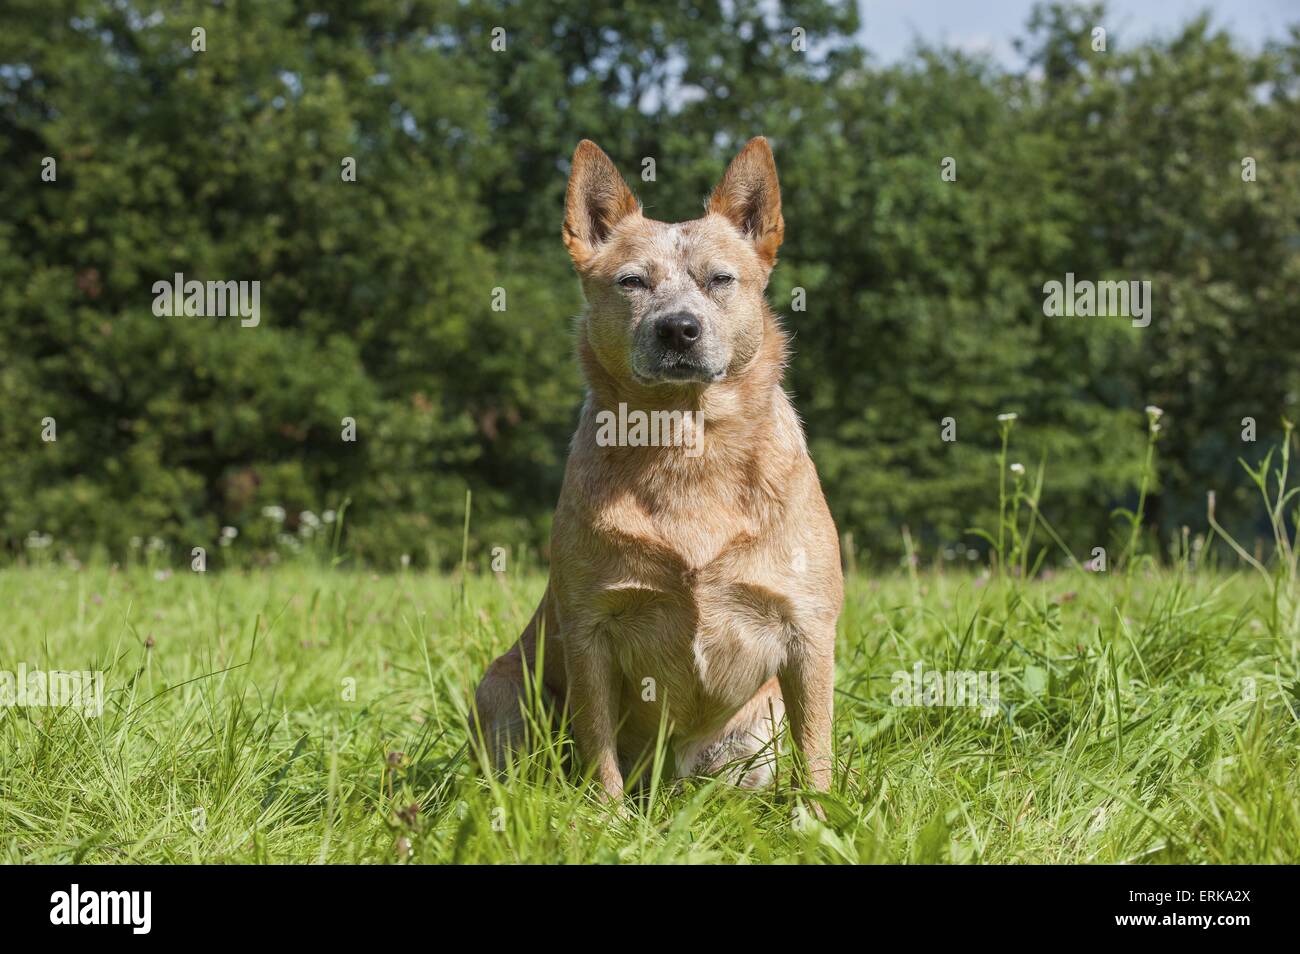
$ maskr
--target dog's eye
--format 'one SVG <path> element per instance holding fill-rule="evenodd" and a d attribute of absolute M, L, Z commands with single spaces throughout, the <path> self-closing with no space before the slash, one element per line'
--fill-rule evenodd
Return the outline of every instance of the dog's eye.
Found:
<path fill-rule="evenodd" d="M 640 276 L 634 275 L 626 275 L 618 279 L 617 283 L 622 287 L 626 289 L 640 289 L 646 287 L 646 283 Z"/>
<path fill-rule="evenodd" d="M 714 275 L 710 279 L 710 285 L 714 287 L 725 287 L 731 285 L 735 280 L 734 276 L 724 273 L 719 273 Z"/>

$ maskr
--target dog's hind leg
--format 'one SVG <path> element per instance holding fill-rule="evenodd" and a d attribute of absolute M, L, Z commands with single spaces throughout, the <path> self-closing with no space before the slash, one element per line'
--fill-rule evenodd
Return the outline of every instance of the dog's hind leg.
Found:
<path fill-rule="evenodd" d="M 534 728 L 546 728 L 539 714 L 565 697 L 563 665 L 559 647 L 554 643 L 554 614 L 548 611 L 548 600 L 545 595 L 534 616 L 514 646 L 490 664 L 476 690 L 469 722 L 469 744 L 472 757 L 485 771 L 502 772 L 515 754 L 528 746 L 530 733 Z M 538 666 L 539 638 L 542 666 Z"/>
<path fill-rule="evenodd" d="M 469 725 L 470 753 L 485 771 L 499 772 L 504 770 L 512 753 L 523 746 L 526 738 L 527 722 L 524 715 L 526 698 L 524 661 L 517 643 L 512 649 L 492 662 L 485 673 L 476 690 Z"/>

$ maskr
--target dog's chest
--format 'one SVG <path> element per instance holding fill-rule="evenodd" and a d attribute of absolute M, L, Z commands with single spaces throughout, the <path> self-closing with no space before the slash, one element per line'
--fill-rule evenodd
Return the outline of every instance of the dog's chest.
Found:
<path fill-rule="evenodd" d="M 723 548 L 721 554 L 697 569 L 673 559 L 639 553 L 634 558 L 611 560 L 599 573 L 594 593 L 604 637 L 610 641 L 624 678 L 630 715 L 637 721 L 657 721 L 660 706 L 666 705 L 679 734 L 716 730 L 772 676 L 783 662 L 795 621 L 795 606 L 784 591 L 772 560 L 749 549 L 737 553 Z"/>

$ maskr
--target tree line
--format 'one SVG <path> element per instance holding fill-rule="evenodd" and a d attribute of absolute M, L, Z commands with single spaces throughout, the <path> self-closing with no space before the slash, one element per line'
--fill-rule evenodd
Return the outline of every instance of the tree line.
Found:
<path fill-rule="evenodd" d="M 542 554 L 581 392 L 571 336 L 582 299 L 559 237 L 568 159 L 579 138 L 593 138 L 616 160 L 652 218 L 693 218 L 728 157 L 751 135 L 767 135 L 776 151 L 788 229 L 768 296 L 794 336 L 789 378 L 835 517 L 862 561 L 892 561 L 903 549 L 902 526 L 926 556 L 983 551 L 969 529 L 997 521 L 1001 414 L 1017 414 L 1010 458 L 1045 474 L 1042 511 L 1080 557 L 1113 537 L 1115 508 L 1134 506 L 1144 462 L 1147 405 L 1164 409 L 1147 511 L 1154 553 L 1185 526 L 1204 530 L 1206 491 L 1218 490 L 1218 520 L 1251 537 L 1258 509 L 1237 458 L 1256 463 L 1296 411 L 1300 356 L 1300 27 L 1263 49 L 1249 49 L 1202 17 L 1161 38 L 1126 37 L 1101 5 L 1040 5 L 1023 26 L 1018 66 L 924 45 L 899 64 L 880 65 L 863 46 L 855 3 L 501 2 L 418 0 L 393 5 L 281 0 L 255 4 L 68 2 L 6 4 L 0 29 L 0 550 L 30 559 L 34 549 L 121 558 L 134 548 L 210 546 L 230 562 L 335 543 L 360 563 L 454 565 L 461 557 L 467 491 L 472 497 L 470 557 L 486 560 L 493 548 Z M 154 313 L 155 282 L 259 282 L 260 321 Z M 1149 284 L 1147 324 L 1116 314 L 1048 314 L 1046 285 L 1071 281 Z"/>

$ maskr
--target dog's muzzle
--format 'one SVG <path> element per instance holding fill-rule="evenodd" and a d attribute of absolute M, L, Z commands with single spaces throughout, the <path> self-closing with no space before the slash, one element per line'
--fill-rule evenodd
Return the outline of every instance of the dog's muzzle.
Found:
<path fill-rule="evenodd" d="M 695 315 L 686 311 L 679 311 L 660 316 L 649 323 L 649 335 L 643 336 L 634 367 L 637 378 L 643 383 L 712 383 L 725 376 L 725 362 L 711 352 L 709 337 L 706 333 L 703 322 Z"/>

